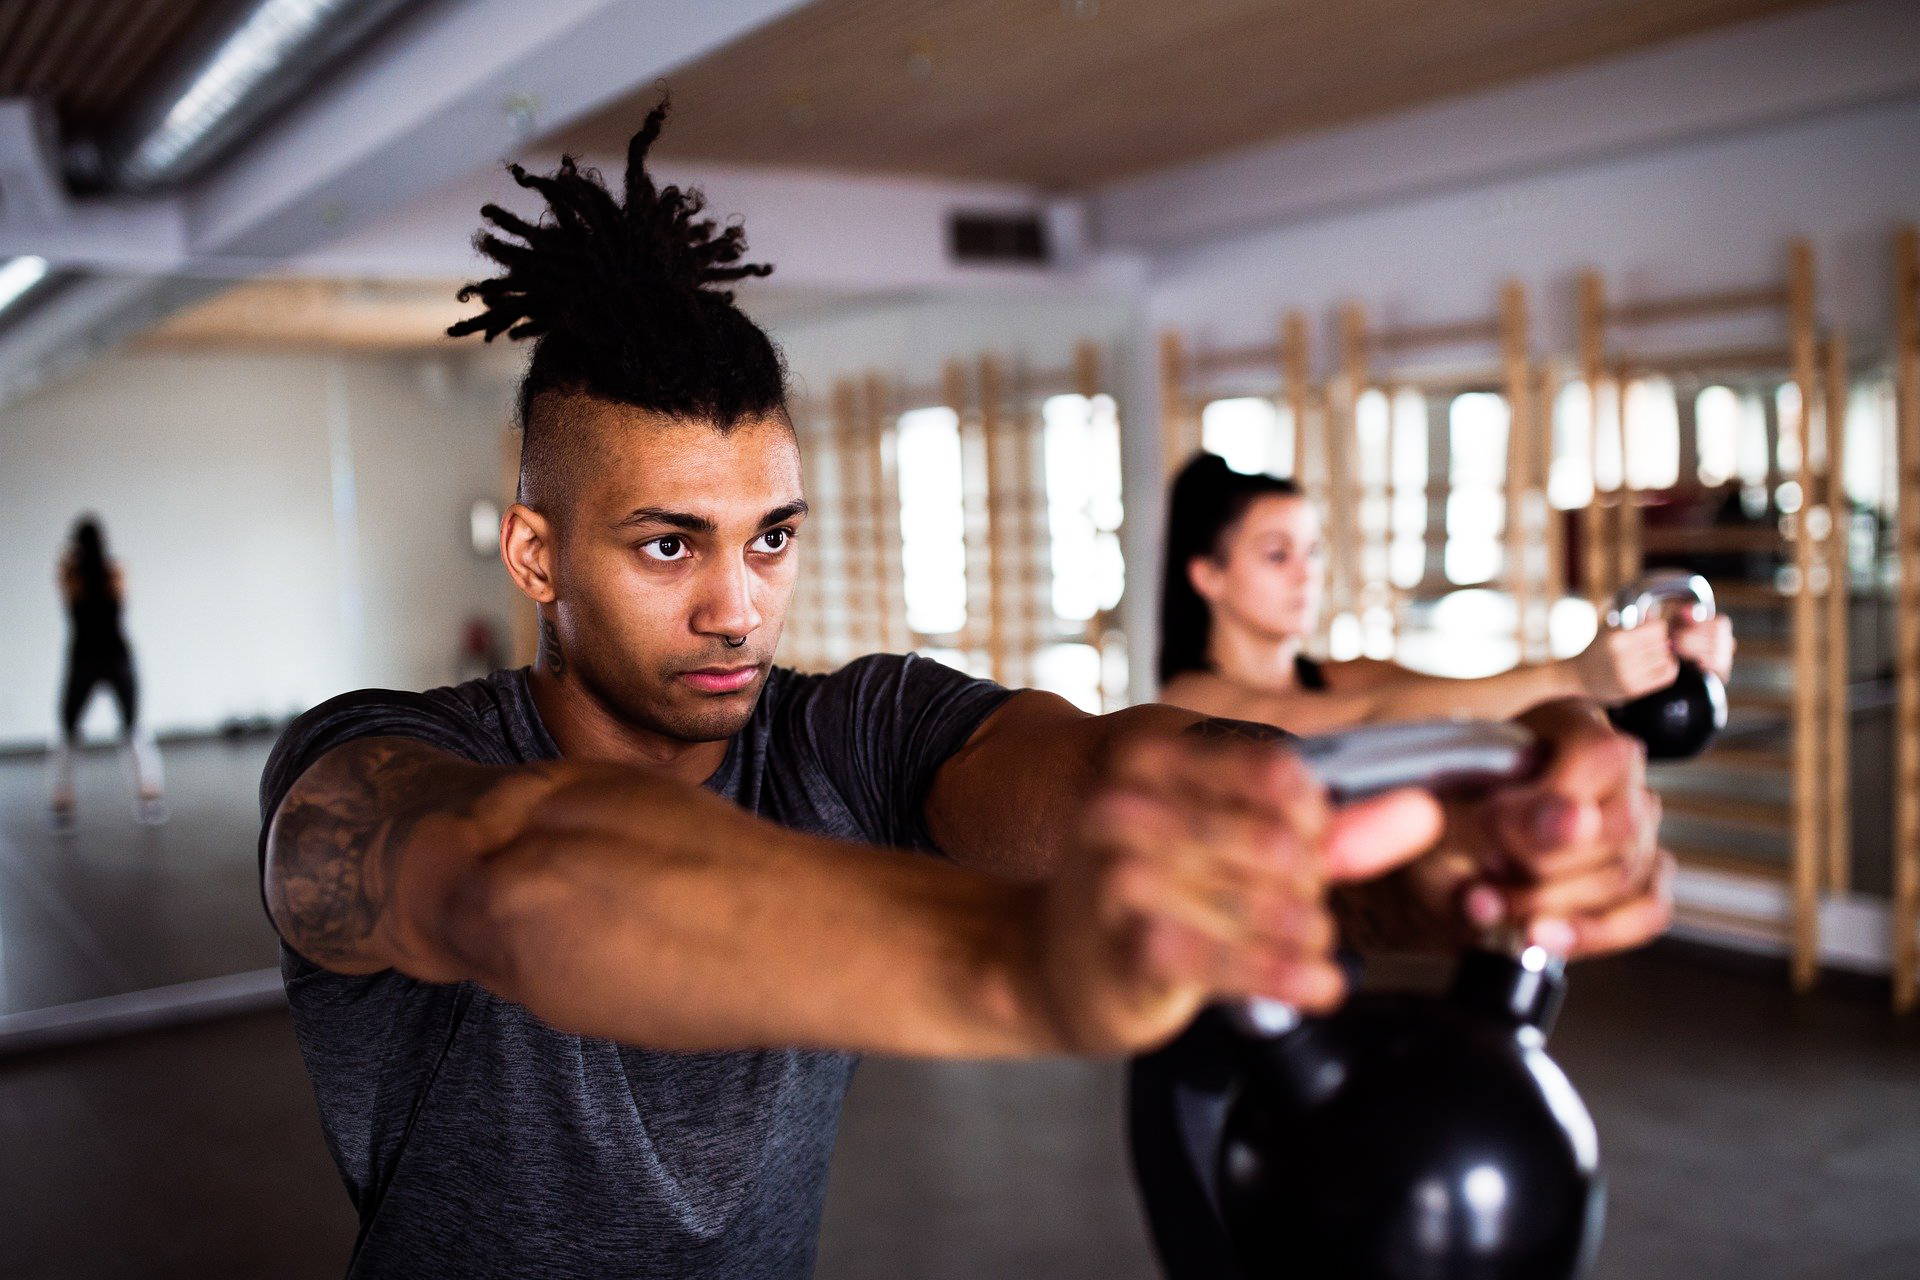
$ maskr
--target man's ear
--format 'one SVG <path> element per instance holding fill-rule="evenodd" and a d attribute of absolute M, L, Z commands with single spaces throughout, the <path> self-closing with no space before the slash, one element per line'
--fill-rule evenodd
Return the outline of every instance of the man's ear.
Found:
<path fill-rule="evenodd" d="M 1204 600 L 1210 603 L 1216 600 L 1222 588 L 1223 571 L 1211 556 L 1202 555 L 1190 558 L 1187 563 L 1187 574 L 1189 582 L 1195 592 Z"/>
<path fill-rule="evenodd" d="M 552 524 L 546 517 L 526 505 L 516 502 L 508 507 L 502 518 L 500 533 L 500 552 L 502 560 L 517 588 L 537 604 L 551 603 L 557 596 L 555 552 Z"/>

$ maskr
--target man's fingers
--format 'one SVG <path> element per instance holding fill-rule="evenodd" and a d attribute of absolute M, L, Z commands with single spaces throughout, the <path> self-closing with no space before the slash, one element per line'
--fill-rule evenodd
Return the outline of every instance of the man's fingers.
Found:
<path fill-rule="evenodd" d="M 1157 863 L 1211 865 L 1237 874 L 1272 875 L 1284 873 L 1304 882 L 1317 881 L 1318 871 L 1304 853 L 1305 845 L 1290 829 L 1260 814 L 1242 810 L 1183 808 L 1161 799 L 1128 791 L 1110 791 L 1095 798 L 1088 808 L 1086 834 L 1094 842 Z"/>
<path fill-rule="evenodd" d="M 1254 811 L 1304 830 L 1315 830 L 1325 816 L 1324 792 L 1298 757 L 1274 744 L 1232 741 L 1221 742 L 1176 738 L 1141 739 L 1117 754 L 1110 779 L 1118 785 L 1191 807 Z"/>
<path fill-rule="evenodd" d="M 1663 933 L 1671 921 L 1672 911 L 1670 889 L 1673 867 L 1672 855 L 1662 851 L 1657 872 L 1650 887 L 1645 893 L 1606 911 L 1576 916 L 1565 922 L 1571 930 L 1570 956 L 1577 957 L 1612 953 L 1644 944 Z"/>
<path fill-rule="evenodd" d="M 1339 808 L 1331 817 L 1325 836 L 1323 864 L 1328 881 L 1339 882 L 1371 879 L 1414 859 L 1433 845 L 1442 830 L 1442 810 L 1431 794 L 1415 788 L 1404 788 Z"/>
<path fill-rule="evenodd" d="M 1132 858 L 1113 870 L 1110 892 L 1101 909 L 1111 919 L 1127 914 L 1153 920 L 1169 920 L 1232 947 L 1265 946 L 1296 954 L 1320 954 L 1331 950 L 1335 932 L 1330 916 L 1317 900 L 1304 897 L 1287 885 L 1270 880 L 1214 874 L 1203 864 L 1168 864 Z"/>
<path fill-rule="evenodd" d="M 1302 956 L 1273 949 L 1231 947 L 1177 922 L 1162 920 L 1147 923 L 1143 949 L 1151 978 L 1172 986 L 1198 986 L 1217 996 L 1259 996 L 1280 1000 L 1305 1012 L 1322 1012 L 1335 1007 L 1344 993 L 1345 979 L 1337 965 L 1323 955 Z"/>
<path fill-rule="evenodd" d="M 1542 884 L 1505 891 L 1507 918 L 1525 921 L 1553 917 L 1566 917 L 1610 908 L 1635 891 L 1644 879 L 1637 869 L 1614 859 L 1579 873 L 1561 876 Z"/>
<path fill-rule="evenodd" d="M 1542 734 L 1552 752 L 1537 787 L 1576 800 L 1598 800 L 1611 795 L 1644 789 L 1645 749 L 1636 739 L 1617 731 L 1596 715 L 1588 715 L 1578 704 L 1547 704 L 1528 713 L 1521 719 Z"/>

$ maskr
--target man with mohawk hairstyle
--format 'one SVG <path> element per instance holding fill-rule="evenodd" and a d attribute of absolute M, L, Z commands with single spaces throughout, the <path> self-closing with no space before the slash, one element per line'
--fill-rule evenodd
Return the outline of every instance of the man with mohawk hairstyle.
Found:
<path fill-rule="evenodd" d="M 621 199 L 569 158 L 546 177 L 511 170 L 549 206 L 537 223 L 489 205 L 479 246 L 503 271 L 462 291 L 486 308 L 450 331 L 529 339 L 518 499 L 501 522 L 501 559 L 541 618 L 536 665 L 422 693 L 364 689 L 321 704 L 287 729 L 262 777 L 261 883 L 321 1121 L 361 1223 L 349 1272 L 355 1277 L 805 1277 L 812 1269 L 828 1152 L 857 1053 L 958 1056 L 1121 1055 L 1165 1042 L 1208 1000 L 1256 993 L 1323 1010 L 1340 999 L 1335 937 L 1452 942 L 1462 893 L 1487 884 L 1514 921 L 1574 952 L 1607 951 L 1649 937 L 1666 912 L 1638 757 L 1588 708 L 1562 704 L 1532 718 L 1558 754 L 1545 780 L 1444 818 L 1429 797 L 1407 791 L 1336 811 L 1283 747 L 1184 731 L 1207 721 L 1166 706 L 1089 717 L 1048 693 L 1007 690 L 914 656 L 868 656 L 829 676 L 803 675 L 773 665 L 808 514 L 779 354 L 723 287 L 769 270 L 746 262 L 743 231 L 705 219 L 699 193 L 654 185 L 645 162 L 667 114 L 662 103 L 631 142 Z M 1495 843 L 1502 876 L 1494 883 L 1462 850 Z"/>

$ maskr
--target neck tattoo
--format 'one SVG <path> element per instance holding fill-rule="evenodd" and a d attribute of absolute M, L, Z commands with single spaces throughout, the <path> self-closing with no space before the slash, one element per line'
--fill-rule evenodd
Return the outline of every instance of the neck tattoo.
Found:
<path fill-rule="evenodd" d="M 553 677 L 565 676 L 566 662 L 553 620 L 543 614 L 540 620 L 539 666 Z"/>

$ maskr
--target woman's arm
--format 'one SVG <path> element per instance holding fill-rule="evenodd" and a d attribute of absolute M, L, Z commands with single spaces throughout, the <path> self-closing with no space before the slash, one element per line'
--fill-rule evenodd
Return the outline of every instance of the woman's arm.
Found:
<path fill-rule="evenodd" d="M 1491 676 L 1463 679 L 1419 673 L 1390 662 L 1365 659 L 1324 664 L 1328 689 L 1261 693 L 1207 673 L 1190 673 L 1170 683 L 1162 699 L 1206 714 L 1262 721 L 1302 734 L 1333 731 L 1362 724 L 1459 717 L 1506 719 L 1557 698 L 1584 697 L 1605 704 L 1622 702 L 1670 684 L 1678 671 L 1665 625 L 1649 624 L 1628 631 L 1602 630 L 1586 650 L 1573 658 L 1522 666 Z M 1731 636 L 1722 618 L 1689 637 L 1689 649 L 1712 650 L 1712 657 L 1730 662 Z"/>

